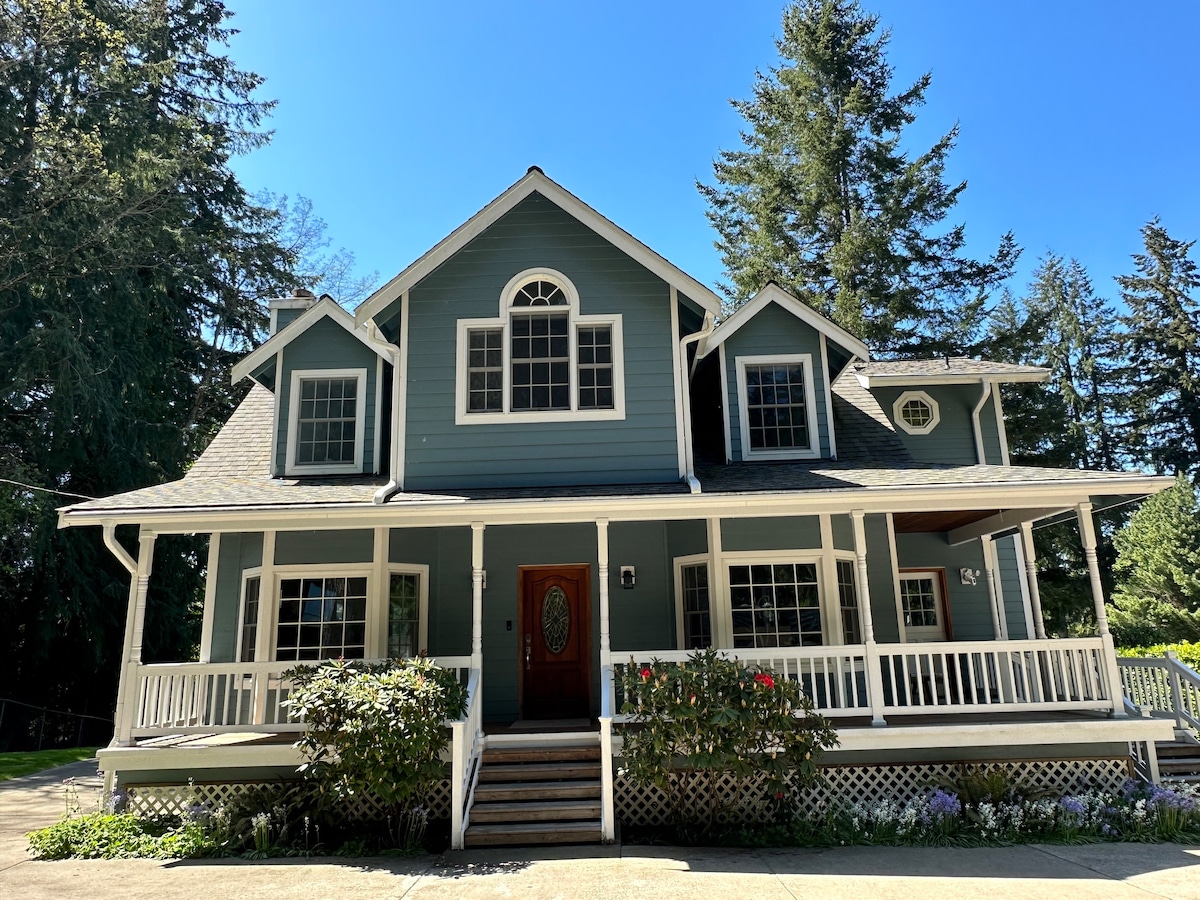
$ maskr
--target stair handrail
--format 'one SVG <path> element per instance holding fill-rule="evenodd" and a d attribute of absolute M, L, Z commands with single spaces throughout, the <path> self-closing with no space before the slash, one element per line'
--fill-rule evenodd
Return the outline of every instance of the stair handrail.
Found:
<path fill-rule="evenodd" d="M 472 667 L 467 686 L 467 705 L 462 717 L 449 723 L 452 733 L 451 780 L 451 848 L 456 850 L 463 849 L 466 829 L 469 823 L 469 810 L 472 802 L 479 769 L 478 763 L 482 749 L 481 732 L 481 706 L 479 692 L 480 670 Z"/>
<path fill-rule="evenodd" d="M 1175 717 L 1177 729 L 1191 729 L 1200 733 L 1200 673 L 1181 661 L 1173 650 L 1166 650 L 1163 657 L 1134 658 L 1126 657 L 1119 658 L 1119 666 L 1130 670 L 1143 669 L 1157 669 L 1166 673 L 1170 697 L 1166 704 L 1153 704 L 1151 708 L 1169 713 Z M 1134 703 L 1128 682 L 1124 685 L 1127 703 Z M 1151 699 L 1159 695 L 1155 690 Z"/>
<path fill-rule="evenodd" d="M 612 727 L 615 701 L 615 684 L 614 667 L 610 664 L 601 668 L 601 703 L 599 719 L 601 752 L 601 825 L 602 839 L 606 844 L 615 840 L 615 818 Z"/>

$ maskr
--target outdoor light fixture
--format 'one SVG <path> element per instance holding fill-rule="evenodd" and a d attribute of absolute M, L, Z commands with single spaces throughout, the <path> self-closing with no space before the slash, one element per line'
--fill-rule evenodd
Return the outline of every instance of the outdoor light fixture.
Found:
<path fill-rule="evenodd" d="M 977 580 L 980 574 L 979 570 L 973 570 L 968 567 L 960 568 L 960 580 L 963 585 L 969 585 L 973 586 L 977 584 Z"/>
<path fill-rule="evenodd" d="M 624 589 L 633 589 L 636 579 L 635 567 L 631 566 L 621 566 L 620 571 L 620 576 L 621 584 Z"/>

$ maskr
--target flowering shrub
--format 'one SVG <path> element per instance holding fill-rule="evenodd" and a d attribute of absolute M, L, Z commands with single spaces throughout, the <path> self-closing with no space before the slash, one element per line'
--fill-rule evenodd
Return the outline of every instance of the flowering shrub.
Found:
<path fill-rule="evenodd" d="M 668 794 L 676 824 L 697 823 L 708 829 L 716 820 L 715 779 L 726 772 L 741 780 L 753 774 L 765 773 L 768 798 L 781 810 L 788 808 L 792 794 L 818 778 L 817 760 L 822 750 L 837 745 L 836 735 L 826 720 L 816 714 L 797 681 L 775 678 L 770 674 L 706 650 L 693 653 L 686 662 L 620 667 L 620 684 L 624 700 L 621 711 L 631 718 L 622 731 L 624 742 L 624 774 L 636 783 L 656 785 Z"/>

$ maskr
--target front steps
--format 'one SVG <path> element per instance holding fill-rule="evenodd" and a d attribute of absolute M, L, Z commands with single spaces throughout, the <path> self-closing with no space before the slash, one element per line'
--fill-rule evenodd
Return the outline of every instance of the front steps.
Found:
<path fill-rule="evenodd" d="M 1200 744 L 1189 735 L 1178 736 L 1174 742 L 1155 742 L 1161 779 L 1179 782 L 1200 783 Z"/>
<path fill-rule="evenodd" d="M 555 844 L 599 843 L 602 838 L 600 746 L 548 746 L 516 746 L 484 750 L 465 838 L 465 847 Z"/>

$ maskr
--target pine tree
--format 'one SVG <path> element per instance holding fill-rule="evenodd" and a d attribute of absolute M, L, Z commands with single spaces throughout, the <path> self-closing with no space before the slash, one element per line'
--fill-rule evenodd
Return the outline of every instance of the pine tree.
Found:
<path fill-rule="evenodd" d="M 1190 256 L 1194 241 L 1184 242 L 1172 238 L 1156 218 L 1141 228 L 1145 252 L 1134 254 L 1135 274 L 1116 277 L 1129 312 L 1125 320 L 1131 371 L 1131 432 L 1139 438 L 1143 455 L 1158 472 L 1200 474 L 1200 274 Z"/>
<path fill-rule="evenodd" d="M 911 159 L 899 149 L 904 129 L 913 122 L 931 79 L 927 73 L 902 92 L 891 95 L 892 70 L 884 56 L 891 32 L 879 30 L 879 17 L 862 12 L 856 0 L 798 0 L 786 8 L 777 45 L 782 64 L 755 78 L 752 99 L 732 102 L 748 125 L 742 134 L 744 149 L 722 151 L 714 164 L 715 186 L 697 183 L 716 231 L 727 282 L 722 288 L 735 306 L 772 280 L 878 348 L 954 352 L 964 316 L 977 319 L 985 313 L 987 296 L 1010 274 L 1019 251 L 1010 233 L 1005 235 L 991 260 L 977 262 L 964 254 L 964 226 L 943 226 L 966 184 L 948 185 L 944 177 L 947 157 L 957 138 L 957 126 L 923 153 Z"/>

